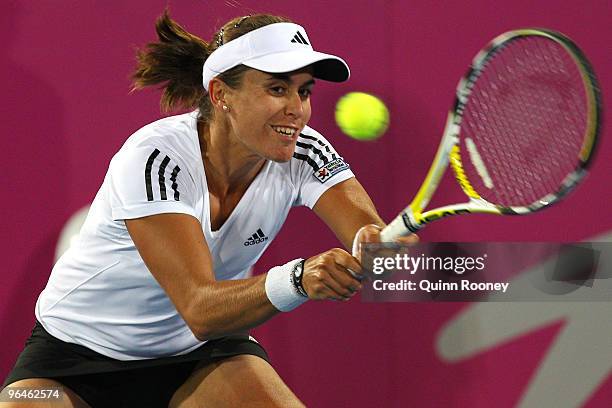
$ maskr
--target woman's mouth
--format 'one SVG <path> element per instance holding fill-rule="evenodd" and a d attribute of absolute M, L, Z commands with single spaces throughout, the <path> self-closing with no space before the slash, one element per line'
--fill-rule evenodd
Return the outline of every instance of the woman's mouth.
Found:
<path fill-rule="evenodd" d="M 285 136 L 289 138 L 293 138 L 294 134 L 295 136 L 298 131 L 298 128 L 280 126 L 276 126 L 272 125 L 272 129 L 277 133 Z"/>

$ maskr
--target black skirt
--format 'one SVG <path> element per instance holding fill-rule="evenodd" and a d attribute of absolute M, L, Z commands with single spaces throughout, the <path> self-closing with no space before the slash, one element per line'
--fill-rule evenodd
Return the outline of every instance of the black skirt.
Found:
<path fill-rule="evenodd" d="M 16 363 L 4 383 L 3 388 L 21 379 L 34 378 L 49 378 L 58 381 L 72 390 L 93 408 L 104 407 L 167 407 L 174 393 L 188 378 L 199 363 L 210 363 L 234 356 L 245 354 L 256 355 L 268 361 L 268 356 L 263 347 L 246 335 L 234 335 L 209 341 L 196 350 L 184 355 L 154 359 L 123 361 L 110 358 L 82 346 L 62 341 L 54 337 L 45 330 L 37 321 L 34 329 Z"/>

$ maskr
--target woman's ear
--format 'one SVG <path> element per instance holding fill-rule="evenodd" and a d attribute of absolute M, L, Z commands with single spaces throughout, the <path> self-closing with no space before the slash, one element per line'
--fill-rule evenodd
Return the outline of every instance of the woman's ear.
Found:
<path fill-rule="evenodd" d="M 209 96 L 211 103 L 215 109 L 218 109 L 227 112 L 229 109 L 226 99 L 228 89 L 226 84 L 222 81 L 214 77 L 209 83 Z"/>

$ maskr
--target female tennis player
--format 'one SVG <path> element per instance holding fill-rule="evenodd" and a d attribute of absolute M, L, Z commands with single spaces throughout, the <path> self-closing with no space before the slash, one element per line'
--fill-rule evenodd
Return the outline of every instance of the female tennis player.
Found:
<path fill-rule="evenodd" d="M 267 361 L 266 351 L 246 332 L 280 312 L 288 312 L 309 299 L 346 301 L 361 289 L 359 260 L 340 248 L 316 255 L 304 253 L 304 259 L 290 260 L 260 276 L 246 277 L 248 271 L 277 234 L 292 206 L 309 206 L 332 229 L 346 249 L 355 242 L 376 242 L 382 222 L 370 199 L 345 162 L 322 135 L 307 126 L 311 114 L 310 95 L 316 79 L 338 82 L 348 80 L 350 70 L 342 58 L 314 51 L 303 27 L 282 18 L 265 14 L 230 20 L 209 44 L 184 30 L 165 13 L 156 24 L 159 41 L 148 45 L 139 55 L 134 79 L 135 89 L 163 84 L 162 106 L 168 110 L 188 108 L 193 112 L 161 119 L 136 131 L 113 158 L 77 241 L 58 262 L 36 304 L 37 325 L 4 385 L 34 389 L 64 388 L 65 398 L 60 402 L 47 400 L 52 407 L 192 407 L 243 406 L 288 407 L 303 406 Z M 24 406 L 15 400 L 5 406 Z"/>

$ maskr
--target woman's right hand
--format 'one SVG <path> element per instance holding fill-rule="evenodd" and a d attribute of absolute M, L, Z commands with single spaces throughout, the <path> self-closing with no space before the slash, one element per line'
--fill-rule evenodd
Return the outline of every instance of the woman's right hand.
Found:
<path fill-rule="evenodd" d="M 327 299 L 342 301 L 347 301 L 356 293 L 362 289 L 362 284 L 357 278 L 361 277 L 361 266 L 358 260 L 350 254 L 342 249 L 335 248 L 307 259 L 304 264 L 304 268 L 302 280 L 302 285 L 310 299 L 320 300 Z"/>

